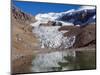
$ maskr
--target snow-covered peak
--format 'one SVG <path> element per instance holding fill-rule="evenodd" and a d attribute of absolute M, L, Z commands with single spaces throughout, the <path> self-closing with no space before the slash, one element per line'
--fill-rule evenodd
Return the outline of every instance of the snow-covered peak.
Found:
<path fill-rule="evenodd" d="M 36 15 L 35 18 L 37 20 L 44 21 L 42 20 L 49 21 L 47 20 L 54 21 L 66 14 L 68 13 L 72 14 L 70 13 L 75 11 L 76 10 L 72 9 L 71 10 L 63 12 L 55 13 L 53 12 L 41 14 L 41 13 Z"/>
<path fill-rule="evenodd" d="M 42 14 L 44 13 L 40 14 L 42 13 L 36 15 L 35 18 L 36 20 L 42 23 L 48 23 L 48 21 L 61 22 L 63 26 L 64 25 L 84 25 L 89 23 L 90 21 L 90 19 L 91 19 L 91 23 L 93 21 L 94 23 L 94 18 L 91 18 L 91 17 L 95 16 L 96 15 L 95 11 L 96 13 L 95 6 L 82 6 L 81 8 L 77 9 L 78 10 L 73 9 L 66 11 L 57 13 L 53 12 L 47 13 Z M 83 14 L 85 17 L 83 18 Z M 82 17 L 83 19 L 79 19 Z"/>

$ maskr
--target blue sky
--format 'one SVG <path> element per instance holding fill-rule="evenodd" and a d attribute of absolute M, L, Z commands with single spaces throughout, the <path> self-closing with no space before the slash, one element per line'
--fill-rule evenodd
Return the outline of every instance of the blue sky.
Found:
<path fill-rule="evenodd" d="M 40 13 L 44 13 L 55 12 L 61 12 L 66 11 L 72 9 L 76 9 L 80 8 L 80 5 L 76 5 L 66 4 L 62 4 L 48 3 L 36 2 L 32 2 L 18 1 L 13 1 L 12 3 L 17 7 L 21 9 L 23 11 L 30 14 L 35 15 Z"/>

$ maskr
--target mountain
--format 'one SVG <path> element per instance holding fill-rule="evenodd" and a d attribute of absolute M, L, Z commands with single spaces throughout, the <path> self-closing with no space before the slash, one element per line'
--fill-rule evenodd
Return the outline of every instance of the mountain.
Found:
<path fill-rule="evenodd" d="M 48 21 L 59 22 L 63 24 L 61 25 L 78 25 L 82 26 L 90 24 L 95 24 L 96 20 L 96 8 L 94 7 L 90 9 L 91 8 L 83 7 L 85 8 L 76 9 L 78 10 L 73 9 L 68 11 L 56 13 L 50 12 L 52 13 L 49 13 L 39 14 L 35 16 L 35 19 L 43 23 L 47 23 Z"/>
<path fill-rule="evenodd" d="M 91 8 L 90 7 L 88 8 L 86 7 L 82 8 L 84 7 L 81 8 L 76 10 L 74 9 L 68 11 L 56 13 L 51 12 L 49 13 L 40 14 L 40 13 L 35 16 L 36 22 L 30 24 L 34 27 L 33 32 L 33 33 L 37 34 L 38 37 L 40 41 L 41 48 L 69 48 L 74 46 L 73 45 L 75 44 L 74 43 L 78 45 L 73 47 L 77 47 L 83 47 L 88 43 L 91 41 L 88 36 L 91 36 L 92 39 L 92 36 L 95 37 L 95 32 L 96 16 L 96 11 L 95 7 Z M 84 35 L 84 41 L 81 41 L 82 38 L 79 37 L 83 37 Z M 91 34 L 89 34 L 89 32 L 91 33 L 91 31 L 93 31 L 93 35 Z M 80 38 L 81 39 L 78 42 L 77 39 L 78 39 Z M 80 41 L 83 44 L 79 44 L 79 42 Z M 94 37 L 92 40 L 96 41 L 95 40 Z M 88 27 L 88 24 L 90 28 L 86 28 Z M 83 42 L 86 41 L 86 43 Z"/>
<path fill-rule="evenodd" d="M 23 49 L 28 50 L 26 49 L 31 50 L 35 48 L 36 48 L 36 44 L 42 47 L 43 48 L 47 47 L 56 48 L 60 48 L 64 47 L 66 48 L 73 47 L 73 44 L 75 48 L 79 47 L 77 48 L 83 47 L 88 45 L 86 44 L 91 44 L 93 40 L 94 42 L 96 41 L 95 36 L 96 32 L 95 31 L 96 27 L 95 25 L 97 24 L 93 23 L 96 19 L 96 12 L 95 8 L 89 9 L 83 8 L 85 9 L 73 10 L 73 9 L 69 11 L 59 13 L 55 13 L 39 14 L 35 16 L 30 15 L 15 7 L 12 7 L 12 24 L 13 28 L 12 31 L 13 51 L 14 51 Z M 83 19 L 82 24 L 79 24 L 79 26 L 75 26 L 74 21 L 74 19 L 76 23 L 77 22 L 76 19 L 79 21 L 80 21 L 79 17 L 75 17 L 80 15 L 85 14 L 84 21 Z M 65 21 L 61 21 L 64 17 L 66 19 Z M 81 25 L 85 24 L 83 25 L 85 26 L 81 26 Z M 71 20 L 72 18 L 73 20 L 73 21 Z M 86 17 L 86 21 L 85 19 Z M 26 46 L 27 44 L 27 48 Z M 29 44 L 29 48 L 28 46 Z"/>
<path fill-rule="evenodd" d="M 86 25 L 91 23 L 95 23 L 96 21 L 96 17 L 95 19 L 96 13 L 96 9 L 85 9 L 83 10 L 77 11 L 65 14 L 61 17 L 58 19 L 58 20 L 66 22 L 66 21 L 69 22 L 73 23 L 75 25 Z"/>

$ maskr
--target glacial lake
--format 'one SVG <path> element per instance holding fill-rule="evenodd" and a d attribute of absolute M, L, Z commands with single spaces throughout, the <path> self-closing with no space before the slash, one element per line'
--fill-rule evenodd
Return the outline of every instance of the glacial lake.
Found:
<path fill-rule="evenodd" d="M 93 50 L 90 51 L 90 50 L 86 51 L 57 51 L 48 53 L 44 53 L 36 55 L 34 59 L 32 61 L 31 72 L 46 72 L 61 71 L 76 70 L 85 70 L 92 69 L 96 69 L 96 52 Z"/>

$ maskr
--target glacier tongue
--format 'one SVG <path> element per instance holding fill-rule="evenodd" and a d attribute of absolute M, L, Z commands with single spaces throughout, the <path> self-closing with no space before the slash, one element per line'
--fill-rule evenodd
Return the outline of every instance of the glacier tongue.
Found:
<path fill-rule="evenodd" d="M 73 46 L 73 45 L 75 41 L 75 36 L 73 36 L 67 37 L 69 36 L 64 37 L 63 34 L 65 32 L 58 31 L 58 30 L 61 26 L 51 26 L 53 25 L 49 26 L 45 26 L 45 25 L 40 26 L 40 24 L 48 24 L 49 21 L 58 22 L 62 23 L 62 26 L 67 25 L 66 26 L 70 25 L 74 25 L 74 24 L 70 22 L 65 22 L 57 19 L 60 17 L 61 17 L 66 14 L 69 13 L 70 16 L 72 13 L 73 12 L 75 12 L 75 10 L 71 10 L 69 11 L 58 13 L 51 13 L 39 14 L 35 16 L 35 20 L 36 18 L 37 22 L 31 24 L 33 27 L 34 25 L 33 33 L 37 33 L 36 34 L 39 39 L 41 48 L 46 48 L 44 47 L 49 48 L 68 48 L 72 46 Z M 66 32 L 68 32 L 67 30 Z"/>
<path fill-rule="evenodd" d="M 63 36 L 63 32 L 59 32 L 58 29 L 60 26 L 38 26 L 40 27 L 35 27 L 33 30 L 34 33 L 36 33 L 38 38 L 39 38 L 40 42 L 41 48 L 46 48 L 44 47 L 49 48 L 68 48 L 72 46 L 74 44 L 75 40 L 75 36 L 69 37 L 65 37 Z"/>

